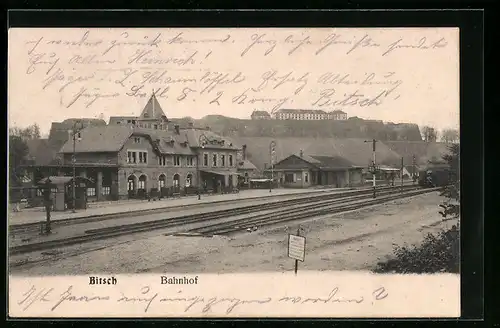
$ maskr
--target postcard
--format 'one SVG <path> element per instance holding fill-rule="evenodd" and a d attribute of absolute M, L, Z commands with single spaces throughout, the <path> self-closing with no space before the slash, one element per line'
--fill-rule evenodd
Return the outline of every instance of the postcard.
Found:
<path fill-rule="evenodd" d="M 459 28 L 10 28 L 8 36 L 9 209 L 8 213 L 9 277 L 8 311 L 11 318 L 215 317 L 402 318 L 460 316 L 459 51 Z"/>

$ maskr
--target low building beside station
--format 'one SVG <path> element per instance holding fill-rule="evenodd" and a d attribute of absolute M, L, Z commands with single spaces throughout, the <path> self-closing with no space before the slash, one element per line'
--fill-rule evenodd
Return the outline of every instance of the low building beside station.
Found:
<path fill-rule="evenodd" d="M 346 187 L 363 185 L 369 173 L 369 168 L 372 164 L 373 154 L 371 141 L 354 138 L 280 138 L 259 137 L 255 138 L 238 138 L 238 142 L 248 144 L 248 156 L 257 167 L 264 172 L 267 179 L 273 176 L 276 183 L 281 187 L 305 188 L 313 186 Z M 401 156 L 379 141 L 376 150 L 376 163 L 392 169 L 399 169 L 401 165 Z M 275 144 L 276 161 L 272 167 L 269 151 L 271 142 Z"/>
<path fill-rule="evenodd" d="M 362 185 L 364 181 L 362 173 L 363 167 L 358 167 L 348 160 L 344 158 L 335 156 L 317 156 L 304 154 L 301 150 L 298 154 L 293 154 L 280 161 L 274 165 L 273 172 L 280 185 L 284 187 L 301 188 L 305 188 L 317 185 L 322 185 L 341 188 Z"/>

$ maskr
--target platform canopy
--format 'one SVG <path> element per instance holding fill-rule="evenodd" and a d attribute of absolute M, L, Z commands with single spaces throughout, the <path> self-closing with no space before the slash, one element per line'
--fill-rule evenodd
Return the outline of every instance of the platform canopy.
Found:
<path fill-rule="evenodd" d="M 401 169 L 399 168 L 395 168 L 387 166 L 385 166 L 381 165 L 380 167 L 379 165 L 379 170 L 381 171 L 392 172 L 401 171 Z"/>
<path fill-rule="evenodd" d="M 48 182 L 52 185 L 61 185 L 65 184 L 70 183 L 73 181 L 73 177 L 69 176 L 50 176 L 45 178 L 44 178 L 39 181 L 38 182 L 39 185 L 43 185 L 47 183 Z M 85 177 L 77 176 L 75 180 L 75 182 L 79 183 L 81 182 L 90 183 L 94 183 L 94 181 Z"/>
<path fill-rule="evenodd" d="M 234 172 L 224 171 L 206 170 L 201 170 L 199 171 L 203 172 L 216 175 L 227 176 L 236 175 L 238 174 Z"/>

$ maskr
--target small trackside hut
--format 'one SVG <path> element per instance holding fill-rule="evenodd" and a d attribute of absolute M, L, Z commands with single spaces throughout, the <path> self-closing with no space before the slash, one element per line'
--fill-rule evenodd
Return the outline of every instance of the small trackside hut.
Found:
<path fill-rule="evenodd" d="M 358 167 L 348 160 L 339 156 L 318 156 L 305 154 L 302 150 L 297 154 L 293 154 L 281 160 L 273 167 L 280 185 L 284 187 L 293 188 L 307 188 L 313 186 L 329 186 L 339 188 L 358 186 L 363 184 L 362 167 Z"/>
<path fill-rule="evenodd" d="M 49 186 L 51 190 L 51 195 L 53 203 L 53 211 L 64 211 L 68 209 L 73 209 L 73 204 L 75 209 L 87 209 L 87 185 L 92 184 L 92 180 L 82 177 L 76 176 L 73 184 L 73 177 L 63 176 L 50 176 L 40 180 L 37 184 L 41 190 Z M 75 201 L 73 202 L 73 187 L 75 187 Z"/>

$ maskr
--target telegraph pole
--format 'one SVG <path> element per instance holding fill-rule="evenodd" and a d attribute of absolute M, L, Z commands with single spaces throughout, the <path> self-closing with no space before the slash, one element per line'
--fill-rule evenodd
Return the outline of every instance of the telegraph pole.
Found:
<path fill-rule="evenodd" d="M 415 155 L 413 155 L 412 160 L 412 181 L 413 185 L 415 184 L 416 176 L 416 159 Z"/>
<path fill-rule="evenodd" d="M 275 152 L 275 148 L 276 144 L 275 141 L 271 141 L 270 146 L 270 156 L 271 174 L 270 188 L 269 190 L 270 194 L 272 191 L 272 186 L 274 178 L 274 168 Z"/>
<path fill-rule="evenodd" d="M 198 143 L 198 147 L 197 166 L 197 171 L 198 199 L 199 200 L 201 199 L 202 187 L 201 175 L 200 170 L 200 155 L 203 156 L 203 154 L 200 150 L 200 149 L 204 149 L 206 142 L 206 138 L 204 134 L 199 135 Z"/>
<path fill-rule="evenodd" d="M 377 140 L 375 139 L 370 140 L 372 141 L 364 141 L 365 143 L 370 142 L 372 142 L 373 160 L 372 172 L 373 192 L 373 198 L 376 198 L 376 156 L 376 146 Z"/>
<path fill-rule="evenodd" d="M 401 176 L 401 192 L 403 192 L 403 186 L 404 182 L 403 178 L 404 166 L 404 159 L 402 156 L 401 161 L 401 174 L 400 172 Z"/>
<path fill-rule="evenodd" d="M 75 213 L 76 211 L 76 145 L 77 133 L 78 133 L 83 129 L 83 125 L 81 122 L 77 121 L 73 124 L 73 144 L 72 165 L 72 173 L 73 177 L 72 182 L 72 212 Z M 79 129 L 77 129 L 77 124 L 79 125 Z"/>

